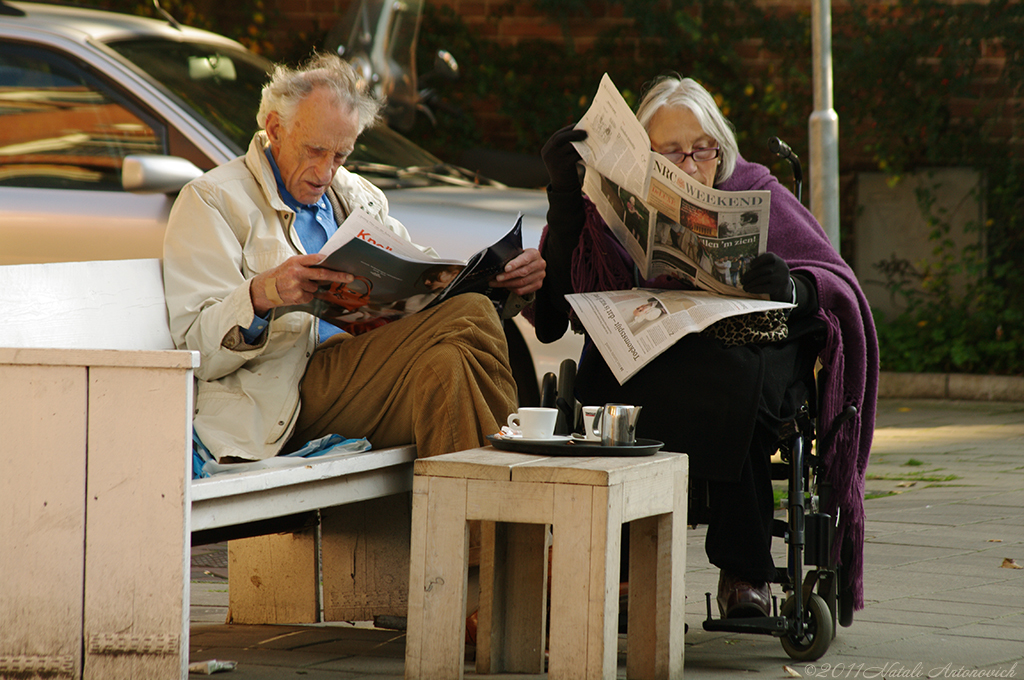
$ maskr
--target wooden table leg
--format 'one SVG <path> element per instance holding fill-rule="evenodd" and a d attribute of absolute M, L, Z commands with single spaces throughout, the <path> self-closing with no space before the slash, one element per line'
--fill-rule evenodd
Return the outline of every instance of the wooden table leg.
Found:
<path fill-rule="evenodd" d="M 627 648 L 627 677 L 631 680 L 663 680 L 682 677 L 684 662 L 686 536 L 686 495 L 687 475 L 685 471 L 676 474 L 673 513 L 634 520 L 630 526 L 630 581 Z"/>
<path fill-rule="evenodd" d="M 414 480 L 409 605 L 405 673 L 406 679 L 451 680 L 463 678 L 465 645 L 465 616 L 468 570 L 468 524 L 466 520 L 467 480 L 441 477 L 416 477 Z"/>
<path fill-rule="evenodd" d="M 621 520 L 621 494 L 619 489 L 565 484 L 555 490 L 555 520 L 553 543 L 549 678 L 614 678 L 616 674 L 616 656 L 615 639 L 617 603 Z"/>
<path fill-rule="evenodd" d="M 548 526 L 541 524 L 484 523 L 494 525 L 494 532 L 484 531 L 481 567 L 481 596 L 477 648 L 476 669 L 478 673 L 496 673 L 505 672 L 538 674 L 544 672 L 546 628 L 548 555 Z M 493 539 L 494 549 L 488 547 Z"/>

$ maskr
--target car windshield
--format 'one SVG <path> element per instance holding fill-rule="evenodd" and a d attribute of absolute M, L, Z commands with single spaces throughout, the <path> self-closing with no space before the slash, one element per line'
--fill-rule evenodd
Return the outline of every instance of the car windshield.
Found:
<path fill-rule="evenodd" d="M 213 44 L 146 39 L 111 42 L 109 46 L 161 84 L 181 103 L 207 123 L 207 127 L 239 154 L 243 154 L 257 128 L 256 119 L 261 90 L 273 66 L 271 62 L 246 51 Z M 384 181 L 378 183 L 396 185 L 419 184 L 431 181 L 468 181 L 457 169 L 445 165 L 436 157 L 383 124 L 362 133 L 347 166 L 361 173 L 380 176 Z"/>

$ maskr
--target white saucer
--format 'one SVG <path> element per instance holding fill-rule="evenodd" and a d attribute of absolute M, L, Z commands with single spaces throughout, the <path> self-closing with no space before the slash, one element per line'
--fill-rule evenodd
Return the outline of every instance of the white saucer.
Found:
<path fill-rule="evenodd" d="M 564 435 L 553 435 L 549 437 L 541 438 L 525 438 L 520 434 L 501 432 L 498 436 L 503 439 L 522 442 L 531 443 L 566 441 L 570 440 L 572 436 Z"/>

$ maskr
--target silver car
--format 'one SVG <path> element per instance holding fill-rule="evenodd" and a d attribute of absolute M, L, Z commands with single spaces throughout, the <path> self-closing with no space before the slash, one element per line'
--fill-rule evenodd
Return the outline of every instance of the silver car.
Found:
<path fill-rule="evenodd" d="M 272 64 L 223 36 L 165 21 L 84 9 L 0 1 L 0 264 L 160 257 L 167 216 L 177 191 L 190 179 L 243 153 L 254 131 L 260 89 Z M 500 237 L 523 212 L 525 246 L 536 246 L 547 206 L 543 192 L 505 187 L 444 163 L 386 126 L 364 132 L 347 167 L 366 176 L 387 192 L 393 214 L 408 226 L 417 242 L 433 246 L 442 256 L 463 259 Z M 523 403 L 536 403 L 538 376 L 557 371 L 561 359 L 578 357 L 580 342 L 576 337 L 551 345 L 539 345 L 529 324 L 518 318 L 508 329 L 512 359 Z"/>

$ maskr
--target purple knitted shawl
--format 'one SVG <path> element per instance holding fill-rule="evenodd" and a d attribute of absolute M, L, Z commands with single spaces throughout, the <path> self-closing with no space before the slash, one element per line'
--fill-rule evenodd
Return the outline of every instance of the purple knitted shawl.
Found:
<path fill-rule="evenodd" d="M 836 557 L 844 535 L 849 537 L 854 548 L 851 563 L 843 565 L 845 582 L 853 586 L 856 610 L 863 607 L 864 486 L 875 420 L 879 365 L 877 340 L 869 305 L 851 268 L 842 260 L 813 216 L 764 166 L 739 158 L 732 178 L 715 186 L 722 191 L 770 190 L 771 202 L 767 249 L 783 258 L 793 270 L 805 273 L 815 280 L 820 305 L 818 316 L 827 326 L 827 342 L 819 358 L 828 375 L 821 399 L 819 426 L 824 430 L 848 404 L 857 407 L 857 415 L 841 427 L 823 463 L 833 490 L 829 507 L 822 509 L 834 517 L 838 506 L 840 521 L 833 549 Z M 632 261 L 604 223 L 593 204 L 587 200 L 585 227 L 573 256 L 572 271 L 573 288 L 577 293 L 632 288 Z M 672 282 L 659 280 L 646 283 L 654 287 L 672 287 Z"/>

